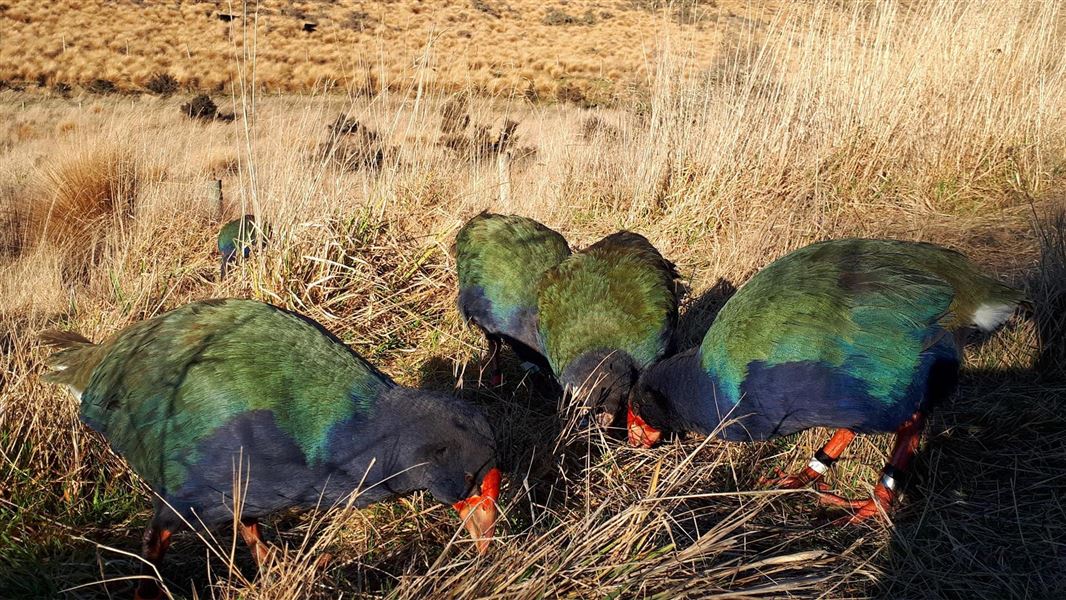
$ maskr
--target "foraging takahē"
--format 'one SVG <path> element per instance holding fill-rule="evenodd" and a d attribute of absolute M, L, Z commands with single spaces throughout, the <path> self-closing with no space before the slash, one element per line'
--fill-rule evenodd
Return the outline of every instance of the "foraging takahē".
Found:
<path fill-rule="evenodd" d="M 956 384 L 966 333 L 973 327 L 990 332 L 1006 321 L 1025 300 L 1022 293 L 984 275 L 962 254 L 930 244 L 888 240 L 848 239 L 813 244 L 786 255 L 759 272 L 726 303 L 705 336 L 701 346 L 659 362 L 645 371 L 630 397 L 629 432 L 632 445 L 652 446 L 664 430 L 693 431 L 738 441 L 762 440 L 820 426 L 838 429 L 801 474 L 772 480 L 781 487 L 798 488 L 820 480 L 857 433 L 896 432 L 898 440 L 871 499 L 849 500 L 825 493 L 826 502 L 855 509 L 854 522 L 890 508 L 898 479 L 917 447 L 925 414 L 933 403 L 951 394 Z"/>
<path fill-rule="evenodd" d="M 483 331 L 488 343 L 486 368 L 494 386 L 500 384 L 502 379 L 498 365 L 501 342 L 506 341 L 523 360 L 547 369 L 547 364 L 541 353 L 536 324 L 536 285 L 542 275 L 571 254 L 570 248 L 562 235 L 534 220 L 516 215 L 501 215 L 483 212 L 468 221 L 458 233 L 455 243 L 455 251 L 459 283 L 458 307 L 463 317 Z"/>
<path fill-rule="evenodd" d="M 569 394 L 586 396 L 586 407 L 600 425 L 609 426 L 619 414 L 640 371 L 660 358 L 671 349 L 678 316 L 678 275 L 674 266 L 642 235 L 622 230 L 567 258 L 544 274 L 537 289 L 538 330 L 541 345 L 553 372 Z"/>
<path fill-rule="evenodd" d="M 220 255 L 220 278 L 224 278 L 228 272 L 229 265 L 238 258 L 247 258 L 256 242 L 258 230 L 258 226 L 252 215 L 245 215 L 223 225 L 219 232 L 217 244 Z"/>
<path fill-rule="evenodd" d="M 228 299 L 195 302 L 127 327 L 97 345 L 75 333 L 46 332 L 42 340 L 62 349 L 50 357 L 46 380 L 67 386 L 81 401 L 80 418 L 101 434 L 157 494 L 154 516 L 144 536 L 144 557 L 151 563 L 160 563 L 173 531 L 190 526 L 216 526 L 234 519 L 234 480 L 240 481 L 240 530 L 260 565 L 268 554 L 259 534 L 258 519 L 284 508 L 330 507 L 361 489 L 354 503 L 358 506 L 424 488 L 440 501 L 454 504 L 484 552 L 494 529 L 499 481 L 492 433 L 482 413 L 466 402 L 443 394 L 399 386 L 314 321 L 262 302 Z M 157 597 L 160 589 L 150 577 L 139 586 L 138 598 Z"/>

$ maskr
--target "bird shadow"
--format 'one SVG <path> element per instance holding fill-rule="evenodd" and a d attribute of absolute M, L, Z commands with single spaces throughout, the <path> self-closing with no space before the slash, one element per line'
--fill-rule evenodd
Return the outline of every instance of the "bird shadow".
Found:
<path fill-rule="evenodd" d="M 1036 333 L 1037 354 L 1031 368 L 964 368 L 954 399 L 931 413 L 926 439 L 915 458 L 902 509 L 895 520 L 892 538 L 878 565 L 885 574 L 876 585 L 875 595 L 888 598 L 1066 598 L 1066 552 L 1060 542 L 1066 535 L 1066 412 L 1062 409 L 1066 396 L 1066 211 L 1037 223 L 1041 252 L 1037 266 L 1029 271 L 1022 283 L 1034 305 L 1027 317 Z M 1017 317 L 1006 326 L 1006 333 L 1021 337 L 1010 329 L 1025 326 Z M 976 339 L 972 351 L 992 342 L 994 335 Z"/>
<path fill-rule="evenodd" d="M 728 300 L 736 293 L 737 289 L 735 285 L 727 279 L 720 278 L 710 288 L 684 303 L 675 334 L 675 344 L 678 350 L 684 350 L 700 343 L 710 326 L 714 321 L 718 313 Z"/>
<path fill-rule="evenodd" d="M 1060 542 L 1066 531 L 1063 503 L 1066 487 L 1061 483 L 1066 477 L 1066 417 L 1061 404 L 1066 395 L 1066 381 L 1040 381 L 1032 369 L 997 370 L 988 369 L 966 372 L 952 401 L 931 414 L 926 440 L 915 457 L 901 512 L 896 516 L 892 538 L 880 561 L 885 575 L 875 587 L 878 597 L 937 598 L 966 597 L 991 598 L 1063 597 L 1066 592 L 1066 553 Z"/>

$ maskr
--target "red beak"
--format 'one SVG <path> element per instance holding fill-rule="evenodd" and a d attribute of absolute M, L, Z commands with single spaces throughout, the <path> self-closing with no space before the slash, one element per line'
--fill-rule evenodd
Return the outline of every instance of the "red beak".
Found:
<path fill-rule="evenodd" d="M 466 528 L 475 541 L 479 554 L 486 553 L 492 538 L 498 511 L 497 505 L 501 475 L 497 468 L 492 468 L 485 474 L 480 487 L 480 494 L 472 496 L 453 505 L 463 520 Z"/>
<path fill-rule="evenodd" d="M 642 418 L 635 414 L 630 406 L 627 413 L 628 439 L 631 446 L 649 448 L 659 441 L 662 435 L 660 431 L 648 425 Z"/>

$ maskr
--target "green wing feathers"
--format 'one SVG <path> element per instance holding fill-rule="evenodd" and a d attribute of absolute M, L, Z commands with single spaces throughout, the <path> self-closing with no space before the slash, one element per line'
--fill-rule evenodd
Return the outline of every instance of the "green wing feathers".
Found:
<path fill-rule="evenodd" d="M 185 478 L 185 465 L 195 462 L 198 442 L 239 414 L 255 410 L 270 410 L 278 427 L 293 438 L 311 464 L 323 457 L 329 429 L 334 424 L 369 409 L 379 394 L 395 385 L 346 346 L 312 322 L 269 305 L 247 300 L 213 300 L 193 303 L 129 327 L 89 350 L 76 348 L 58 353 L 57 360 L 97 359 L 82 395 L 81 418 L 102 433 L 150 484 L 160 490 L 175 489 Z M 65 372 L 81 367 L 73 364 L 53 377 L 64 383 Z"/>
<path fill-rule="evenodd" d="M 973 325 L 991 330 L 1007 319 L 1024 297 L 1022 293 L 980 273 L 974 264 L 957 252 L 929 244 L 888 240 L 849 239 L 817 243 L 784 256 L 755 275 L 723 308 L 701 344 L 701 363 L 736 403 L 748 365 L 758 360 L 770 365 L 812 360 L 844 369 L 867 383 L 872 394 L 889 401 L 899 392 L 899 381 L 907 381 L 922 352 L 942 336 Z"/>
<path fill-rule="evenodd" d="M 224 254 L 235 252 L 241 248 L 254 245 L 256 241 L 256 229 L 257 225 L 252 215 L 245 215 L 224 224 L 220 229 L 217 241 L 219 251 Z"/>
<path fill-rule="evenodd" d="M 519 309 L 534 306 L 536 284 L 544 272 L 558 264 L 572 253 L 563 235 L 534 220 L 515 215 L 500 215 L 483 212 L 467 222 L 457 235 L 455 246 L 459 284 L 461 291 L 480 287 L 485 297 L 491 301 L 494 317 L 500 322 L 505 322 Z"/>
<path fill-rule="evenodd" d="M 677 321 L 678 297 L 676 269 L 643 236 L 625 231 L 611 235 L 564 261 L 544 275 L 538 290 L 539 331 L 550 363 L 557 374 L 562 372 L 571 361 L 586 352 L 599 349 L 624 349 L 642 368 L 661 357 L 670 344 Z"/>

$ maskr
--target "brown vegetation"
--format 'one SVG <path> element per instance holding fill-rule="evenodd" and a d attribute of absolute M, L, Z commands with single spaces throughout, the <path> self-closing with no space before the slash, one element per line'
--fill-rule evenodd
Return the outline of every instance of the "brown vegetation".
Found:
<path fill-rule="evenodd" d="M 474 90 L 482 94 L 511 96 L 530 94 L 553 101 L 564 80 L 590 101 L 601 105 L 624 97 L 633 85 L 646 85 L 650 73 L 647 60 L 659 35 L 670 33 L 707 61 L 714 57 L 726 30 L 741 33 L 740 11 L 764 25 L 773 6 L 755 12 L 750 2 L 723 0 L 702 6 L 706 19 L 697 23 L 674 20 L 675 2 L 652 6 L 639 3 L 574 0 L 547 9 L 540 1 L 478 2 L 447 0 L 380 2 L 287 0 L 279 3 L 234 3 L 218 0 L 191 2 L 82 0 L 65 3 L 61 12 L 35 0 L 9 0 L 0 18 L 4 41 L 0 48 L 0 80 L 88 85 L 94 79 L 105 79 L 130 92 L 145 89 L 160 72 L 172 77 L 184 87 L 209 92 L 224 91 L 239 78 L 237 58 L 256 52 L 255 84 L 272 91 L 313 91 L 334 86 L 359 93 L 405 88 L 421 67 L 431 62 L 436 68 L 417 75 L 441 90 Z M 255 49 L 242 45 L 251 29 L 256 31 Z"/>
<path fill-rule="evenodd" d="M 146 172 L 129 148 L 105 143 L 81 145 L 69 148 L 39 168 L 21 200 L 15 207 L 16 212 L 25 216 L 23 239 L 51 246 L 48 251 L 62 257 L 65 266 L 76 270 L 84 268 L 87 262 L 99 260 L 102 243 L 134 215 L 136 198 L 141 194 Z"/>
<path fill-rule="evenodd" d="M 738 39 L 711 69 L 673 43 L 653 56 L 649 93 L 613 110 L 507 102 L 430 86 L 429 63 L 403 89 L 366 98 L 233 95 L 236 121 L 194 123 L 176 110 L 176 98 L 88 96 L 77 103 L 48 93 L 0 91 L 0 217 L 24 206 L 43 223 L 0 262 L 0 597 L 49 596 L 77 585 L 73 598 L 126 594 L 129 582 L 94 583 L 138 571 L 115 550 L 135 552 L 148 511 L 148 493 L 101 439 L 79 423 L 74 400 L 37 377 L 45 350 L 34 339 L 42 328 L 73 328 L 96 340 L 127 324 L 196 299 L 224 296 L 256 297 L 312 316 L 402 383 L 452 390 L 484 405 L 497 429 L 505 470 L 502 535 L 485 558 L 475 558 L 451 510 L 420 494 L 364 510 L 281 518 L 268 538 L 282 548 L 269 576 L 256 578 L 228 531 L 205 541 L 183 534 L 164 573 L 173 593 L 223 598 L 414 597 L 1057 597 L 1065 587 L 1060 546 L 1066 531 L 1058 515 L 1066 477 L 1066 438 L 1063 305 L 1066 291 L 1062 188 L 1066 147 L 1066 76 L 1061 8 L 1053 3 L 838 3 L 827 0 L 781 11 L 758 37 Z M 647 235 L 678 266 L 692 290 L 681 315 L 681 347 L 695 345 L 729 292 L 778 255 L 815 240 L 845 236 L 885 236 L 932 241 L 964 251 L 990 272 L 1030 290 L 1036 314 L 971 347 L 958 397 L 935 413 L 892 525 L 835 529 L 807 492 L 760 491 L 755 481 L 774 467 L 796 468 L 826 439 L 820 430 L 764 444 L 739 445 L 688 437 L 654 450 L 636 450 L 609 436 L 569 434 L 513 358 L 505 362 L 505 387 L 490 390 L 475 384 L 481 339 L 457 315 L 451 240 L 462 221 L 483 209 L 530 215 L 563 232 L 579 248 L 623 226 Z M 226 216 L 255 213 L 274 233 L 236 275 L 216 283 L 213 241 L 219 222 L 208 187 L 222 178 Z M 847 453 L 829 483 L 845 493 L 864 495 L 884 459 L 887 439 L 870 436 Z M 449 148 L 447 135 L 498 142 L 508 130 L 536 154 L 522 169 L 512 168 L 504 195 L 500 164 Z M 318 150 L 324 139 L 394 149 L 377 169 L 347 169 Z M 85 270 L 72 278 L 55 230 L 81 228 L 85 218 L 100 242 Z M 260 41 L 260 52 L 293 57 L 303 41 L 294 42 Z M 485 23 L 510 19 L 504 3 L 493 3 L 499 18 L 466 4 Z M 5 11 L 5 20 L 36 15 L 21 7 Z M 417 4 L 392 3 L 393 10 L 414 14 Z M 182 10 L 208 11 L 211 4 L 182 4 Z M 323 551 L 334 557 L 324 570 L 316 565 Z M 328 4 L 297 3 L 302 7 L 332 12 Z"/>

